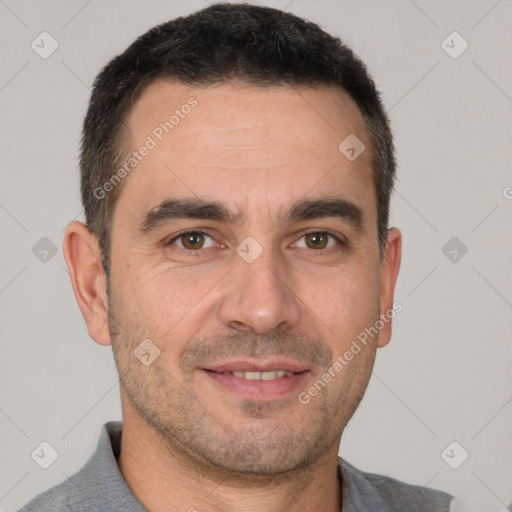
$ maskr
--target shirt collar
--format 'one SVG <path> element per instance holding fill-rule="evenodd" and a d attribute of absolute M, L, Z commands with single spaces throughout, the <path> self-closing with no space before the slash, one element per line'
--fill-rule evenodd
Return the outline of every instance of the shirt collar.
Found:
<path fill-rule="evenodd" d="M 84 495 L 90 497 L 93 505 L 96 497 L 97 505 L 95 509 L 104 511 L 107 504 L 112 505 L 112 510 L 128 510 L 135 512 L 147 512 L 134 495 L 126 483 L 119 469 L 117 461 L 121 447 L 122 421 L 112 421 L 103 425 L 96 450 L 85 465 L 76 476 L 77 485 Z"/>

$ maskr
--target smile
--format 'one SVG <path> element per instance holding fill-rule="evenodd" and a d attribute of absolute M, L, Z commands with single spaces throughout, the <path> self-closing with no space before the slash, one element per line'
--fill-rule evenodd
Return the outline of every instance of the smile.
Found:
<path fill-rule="evenodd" d="M 255 371 L 226 371 L 221 373 L 224 375 L 230 375 L 247 380 L 263 380 L 267 381 L 279 378 L 288 377 L 292 377 L 295 373 L 284 370 L 276 370 L 274 371 L 257 372 Z"/>
<path fill-rule="evenodd" d="M 215 394 L 220 393 L 225 394 L 226 392 L 242 400 L 265 401 L 284 399 L 297 392 L 304 387 L 304 381 L 311 373 L 308 369 L 297 371 L 291 371 L 290 368 L 285 369 L 278 367 L 258 371 L 254 368 L 245 371 L 239 368 L 236 370 L 229 370 L 224 368 L 220 371 L 209 369 L 202 369 L 200 373 L 205 376 L 212 385 Z"/>

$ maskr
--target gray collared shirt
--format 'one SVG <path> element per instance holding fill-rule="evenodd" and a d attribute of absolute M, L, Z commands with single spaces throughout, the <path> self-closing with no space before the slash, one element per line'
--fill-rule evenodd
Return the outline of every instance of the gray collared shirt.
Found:
<path fill-rule="evenodd" d="M 62 511 L 77 512 L 117 512 L 147 512 L 133 494 L 124 480 L 117 463 L 121 448 L 122 422 L 110 422 L 103 425 L 96 450 L 82 469 L 65 481 L 44 492 L 22 507 L 19 512 L 58 512 Z M 358 470 L 338 456 L 338 475 L 342 483 L 342 512 L 448 512 L 453 495 L 425 487 L 410 485 L 382 475 L 366 473 Z"/>

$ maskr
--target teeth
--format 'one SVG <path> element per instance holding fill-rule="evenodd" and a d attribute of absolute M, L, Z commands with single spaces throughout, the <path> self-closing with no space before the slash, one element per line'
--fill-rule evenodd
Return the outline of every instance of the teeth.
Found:
<path fill-rule="evenodd" d="M 236 377 L 241 378 L 248 380 L 272 380 L 278 378 L 285 377 L 289 377 L 293 376 L 293 372 L 290 372 L 282 370 L 275 370 L 277 371 L 257 372 L 242 372 L 238 371 L 228 372 L 223 372 L 223 374 L 232 374 Z"/>

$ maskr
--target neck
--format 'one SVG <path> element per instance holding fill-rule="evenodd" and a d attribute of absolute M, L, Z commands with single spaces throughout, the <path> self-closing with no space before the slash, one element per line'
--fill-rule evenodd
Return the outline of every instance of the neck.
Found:
<path fill-rule="evenodd" d="M 285 475 L 271 476 L 233 474 L 210 466 L 204 461 L 197 460 L 195 456 L 166 443 L 158 433 L 135 414 L 123 413 L 122 447 L 118 462 L 121 473 L 132 492 L 145 508 L 154 512 L 194 511 L 209 512 L 253 511 L 262 510 L 269 512 L 302 512 L 306 510 L 322 510 L 328 512 L 341 512 L 341 492 L 337 476 L 337 456 L 339 443 L 334 446 L 312 466 Z"/>

